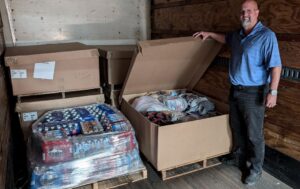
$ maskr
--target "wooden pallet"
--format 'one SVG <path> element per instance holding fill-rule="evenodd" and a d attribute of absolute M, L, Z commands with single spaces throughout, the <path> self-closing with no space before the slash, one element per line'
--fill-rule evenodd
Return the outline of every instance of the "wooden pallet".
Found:
<path fill-rule="evenodd" d="M 132 183 L 142 180 L 146 179 L 147 177 L 147 172 L 146 167 L 145 169 L 132 173 L 114 178 L 97 182 L 90 184 L 74 188 L 75 189 L 108 189 L 115 188 Z"/>
<path fill-rule="evenodd" d="M 215 166 L 219 165 L 222 163 L 216 158 L 210 158 L 212 159 L 208 159 L 195 162 L 180 166 L 175 167 L 173 168 L 160 171 L 161 172 L 162 180 L 166 180 L 178 177 L 195 172 L 201 170 Z"/>
<path fill-rule="evenodd" d="M 21 95 L 17 96 L 17 99 L 18 103 L 26 102 L 31 101 L 29 102 L 36 101 L 46 100 L 59 99 L 64 99 L 68 98 L 84 96 L 91 95 L 103 94 L 102 88 L 97 88 L 95 89 L 84 90 L 78 91 L 67 91 L 69 92 L 64 91 L 51 93 L 42 93 L 26 95 Z"/>

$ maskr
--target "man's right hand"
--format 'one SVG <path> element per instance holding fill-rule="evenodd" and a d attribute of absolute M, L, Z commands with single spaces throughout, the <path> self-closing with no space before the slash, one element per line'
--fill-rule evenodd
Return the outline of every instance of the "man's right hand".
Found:
<path fill-rule="evenodd" d="M 196 38 L 200 38 L 204 40 L 205 40 L 210 37 L 210 38 L 214 39 L 219 42 L 224 44 L 225 42 L 225 35 L 223 34 L 211 32 L 207 32 L 201 31 L 202 32 L 197 32 L 193 34 L 193 37 Z"/>
<path fill-rule="evenodd" d="M 193 34 L 193 37 L 196 38 L 200 38 L 204 40 L 211 36 L 211 32 L 207 32 L 201 31 L 202 32 L 197 32 Z"/>

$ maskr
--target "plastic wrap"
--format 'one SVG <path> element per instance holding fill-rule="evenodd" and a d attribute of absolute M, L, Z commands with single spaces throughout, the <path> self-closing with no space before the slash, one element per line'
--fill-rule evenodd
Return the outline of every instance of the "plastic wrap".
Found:
<path fill-rule="evenodd" d="M 213 103 L 208 100 L 207 97 L 201 97 L 192 93 L 184 93 L 180 95 L 182 98 L 186 99 L 188 106 L 187 110 L 185 111 L 188 113 L 192 112 L 196 112 L 200 115 L 204 115 L 212 111 L 214 111 L 215 107 Z"/>
<path fill-rule="evenodd" d="M 34 123 L 32 128 L 33 134 L 33 148 L 41 150 L 40 158 L 37 152 L 36 162 L 40 159 L 45 163 L 52 163 L 81 158 L 98 153 L 102 153 L 106 155 L 113 154 L 133 149 L 135 146 L 134 132 L 127 118 L 119 111 L 105 104 L 97 104 L 93 105 L 57 110 L 51 111 L 47 113 Z"/>
<path fill-rule="evenodd" d="M 160 95 L 159 100 L 167 106 L 169 110 L 174 111 L 180 111 L 180 112 L 185 110 L 188 106 L 188 105 L 185 99 L 177 96 L 161 96 Z"/>
<path fill-rule="evenodd" d="M 133 101 L 132 105 L 137 111 L 142 112 L 150 112 L 169 111 L 168 107 L 155 98 L 150 96 L 143 96 L 134 100 L 134 103 Z"/>
<path fill-rule="evenodd" d="M 32 130 L 33 134 L 29 148 L 29 155 L 30 165 L 32 172 L 31 188 L 61 188 L 72 187 L 102 180 L 126 174 L 140 170 L 145 167 L 139 157 L 138 148 L 133 129 L 130 123 L 122 113 L 108 105 L 104 104 L 93 104 L 93 105 L 50 111 L 44 115 L 33 124 Z"/>
<path fill-rule="evenodd" d="M 31 184 L 32 189 L 46 189 L 68 188 L 95 182 L 96 181 L 103 180 L 123 175 L 128 173 L 132 173 L 145 168 L 139 156 L 140 155 L 136 147 L 135 149 L 126 153 L 119 154 L 111 156 L 103 157 L 99 154 L 94 155 L 89 157 L 66 162 L 52 165 L 36 165 L 33 169 Z"/>

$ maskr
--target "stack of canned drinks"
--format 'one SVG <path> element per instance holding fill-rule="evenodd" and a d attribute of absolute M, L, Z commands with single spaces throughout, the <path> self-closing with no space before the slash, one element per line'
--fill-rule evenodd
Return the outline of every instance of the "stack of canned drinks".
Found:
<path fill-rule="evenodd" d="M 31 142 L 29 146 L 31 167 L 32 171 L 31 188 L 64 188 L 73 187 L 90 183 L 119 176 L 144 169 L 144 166 L 139 156 L 137 143 L 135 138 L 134 131 L 130 123 L 124 115 L 116 109 L 106 104 L 94 104 L 92 105 L 51 111 L 42 116 L 38 121 L 33 124 L 32 129 L 33 134 L 31 138 Z"/>

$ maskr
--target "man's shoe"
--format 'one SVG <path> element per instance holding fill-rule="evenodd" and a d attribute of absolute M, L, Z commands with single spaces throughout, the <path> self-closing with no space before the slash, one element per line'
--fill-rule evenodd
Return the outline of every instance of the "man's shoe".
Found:
<path fill-rule="evenodd" d="M 250 172 L 250 173 L 246 178 L 244 182 L 246 185 L 251 186 L 255 185 L 259 180 L 261 178 L 262 174 L 261 172 L 259 173 Z"/>

